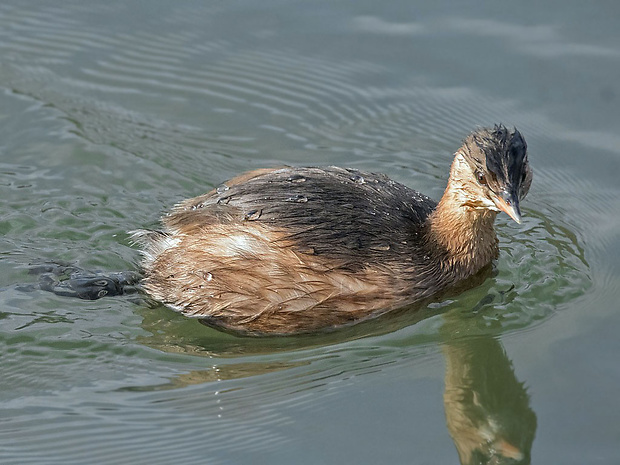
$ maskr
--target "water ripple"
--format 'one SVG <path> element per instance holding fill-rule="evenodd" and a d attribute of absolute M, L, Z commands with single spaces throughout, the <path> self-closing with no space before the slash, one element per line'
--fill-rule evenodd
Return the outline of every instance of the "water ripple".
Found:
<path fill-rule="evenodd" d="M 332 334 L 252 340 L 219 333 L 161 307 L 124 298 L 81 303 L 40 292 L 20 292 L 15 284 L 33 282 L 23 266 L 40 259 L 63 259 L 107 270 L 135 267 L 137 252 L 126 245 L 125 231 L 155 223 L 160 213 L 185 196 L 200 194 L 237 173 L 257 166 L 287 164 L 345 164 L 380 171 L 425 192 L 441 193 L 453 150 L 474 126 L 502 121 L 522 128 L 534 150 L 543 145 L 561 141 L 618 154 L 617 136 L 575 131 L 508 98 L 493 97 L 471 88 L 422 84 L 373 63 L 302 55 L 288 47 L 260 47 L 233 36 L 213 37 L 205 26 L 215 13 L 214 7 L 181 9 L 165 19 L 161 31 L 147 21 L 131 26 L 116 26 L 119 4 L 80 5 L 77 1 L 70 9 L 49 7 L 27 9 L 0 4 L 0 87 L 6 100 L 20 102 L 8 110 L 0 150 L 0 191 L 7 206 L 0 220 L 2 277 L 0 351 L 3 355 L 1 457 L 4 463 L 232 463 L 235 458 L 295 446 L 287 428 L 294 422 L 289 409 L 307 412 L 329 407 L 335 395 L 359 378 L 436 367 L 444 313 L 458 314 L 464 323 L 459 336 L 481 334 L 496 337 L 535 326 L 592 292 L 594 275 L 599 286 L 614 285 L 612 271 L 597 266 L 616 239 L 617 222 L 602 220 L 620 211 L 618 187 L 601 185 L 568 169 L 537 167 L 532 193 L 524 205 L 524 223 L 516 228 L 501 217 L 498 226 L 502 252 L 494 273 L 479 286 L 428 305 Z M 393 23 L 366 17 L 353 21 L 358 28 L 384 34 L 427 34 L 417 23 Z M 494 36 L 512 41 L 519 30 L 488 23 Z M 459 21 L 461 34 L 476 34 L 476 23 Z M 546 29 L 534 28 L 535 42 L 546 42 Z M 99 24 L 98 15 L 110 15 Z"/>

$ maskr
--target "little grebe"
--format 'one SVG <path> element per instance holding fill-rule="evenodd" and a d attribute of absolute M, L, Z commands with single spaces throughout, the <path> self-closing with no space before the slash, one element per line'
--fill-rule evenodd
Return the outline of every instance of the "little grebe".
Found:
<path fill-rule="evenodd" d="M 144 289 L 155 299 L 188 316 L 199 318 L 205 324 L 251 334 L 288 334 L 318 330 L 354 323 L 429 297 L 477 273 L 498 256 L 498 242 L 493 226 L 497 212 L 503 211 L 520 223 L 519 201 L 528 193 L 532 177 L 526 153 L 527 145 L 520 132 L 499 125 L 471 133 L 455 155 L 445 193 L 439 203 L 383 175 L 333 167 L 261 169 L 238 176 L 209 193 L 182 202 L 163 218 L 164 231 L 135 231 L 134 238 L 143 244 Z"/>

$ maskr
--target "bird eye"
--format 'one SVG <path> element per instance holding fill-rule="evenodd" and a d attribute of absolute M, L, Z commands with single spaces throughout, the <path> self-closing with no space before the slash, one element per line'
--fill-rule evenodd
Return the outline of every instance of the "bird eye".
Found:
<path fill-rule="evenodd" d="M 487 180 L 485 176 L 481 171 L 477 171 L 476 173 L 477 179 L 480 184 L 485 185 L 487 184 Z"/>

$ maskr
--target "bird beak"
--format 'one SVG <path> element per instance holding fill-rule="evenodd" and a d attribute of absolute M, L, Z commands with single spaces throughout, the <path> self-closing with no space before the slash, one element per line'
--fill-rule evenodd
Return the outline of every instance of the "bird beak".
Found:
<path fill-rule="evenodd" d="M 497 208 L 502 211 L 508 214 L 513 220 L 519 224 L 521 223 L 521 214 L 519 206 L 519 200 L 517 192 L 509 192 L 503 191 L 500 196 L 495 196 L 493 200 Z"/>

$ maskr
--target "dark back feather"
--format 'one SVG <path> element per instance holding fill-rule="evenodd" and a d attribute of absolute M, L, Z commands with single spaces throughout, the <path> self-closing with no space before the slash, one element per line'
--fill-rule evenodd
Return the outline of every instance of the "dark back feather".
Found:
<path fill-rule="evenodd" d="M 403 255 L 419 249 L 415 243 L 426 219 L 436 206 L 435 201 L 383 175 L 333 167 L 321 168 L 286 168 L 274 170 L 237 184 L 224 186 L 194 200 L 192 204 L 183 203 L 166 221 L 170 227 L 183 227 L 185 221 L 202 222 L 212 219 L 215 211 L 219 211 L 219 222 L 225 216 L 230 221 L 252 221 L 265 224 L 286 234 L 286 238 L 294 241 L 301 252 L 349 261 L 350 268 L 363 267 L 367 261 L 403 261 Z M 205 217 L 199 214 L 200 209 L 205 212 Z"/>

